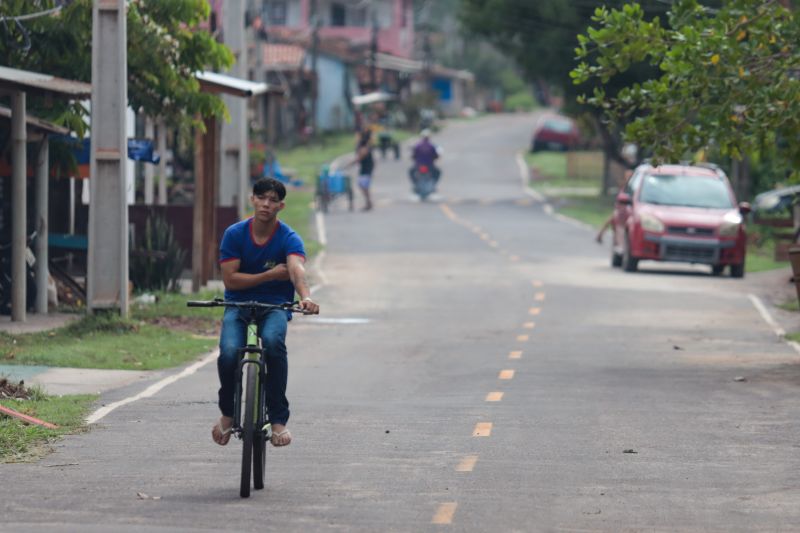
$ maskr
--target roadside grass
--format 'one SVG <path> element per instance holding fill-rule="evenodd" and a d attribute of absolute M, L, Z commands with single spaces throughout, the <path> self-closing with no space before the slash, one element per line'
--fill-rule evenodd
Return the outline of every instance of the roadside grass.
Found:
<path fill-rule="evenodd" d="M 530 181 L 532 187 L 546 194 L 548 190 L 571 189 L 586 189 L 583 194 L 599 195 L 603 170 L 602 155 L 598 152 L 562 152 L 542 151 L 534 153 L 527 152 L 524 158 L 530 168 L 535 169 L 534 175 L 538 178 Z M 572 157 L 572 165 L 567 161 Z"/>
<path fill-rule="evenodd" d="M 777 306 L 780 308 L 787 311 L 796 312 L 800 311 L 800 301 L 796 298 L 791 298 L 791 299 Z M 800 331 L 796 335 L 800 336 Z M 798 339 L 791 339 L 794 340 L 800 340 L 800 337 Z"/>
<path fill-rule="evenodd" d="M 185 302 L 190 299 L 209 299 L 221 294 L 209 291 L 194 295 L 185 295 L 173 293 L 157 293 L 158 303 L 146 305 L 132 304 L 130 317 L 127 321 L 112 315 L 87 315 L 62 328 L 42 332 L 14 335 L 0 332 L 0 363 L 84 368 L 150 370 L 173 367 L 194 359 L 212 349 L 216 343 L 216 329 L 220 319 L 219 309 L 186 307 Z"/>
<path fill-rule="evenodd" d="M 97 395 L 47 396 L 37 389 L 31 389 L 31 399 L 23 400 L 2 399 L 2 405 L 23 413 L 57 425 L 58 429 L 49 429 L 27 423 L 0 414 L 0 463 L 9 463 L 30 461 L 49 453 L 49 445 L 64 434 L 80 432 L 85 429 L 85 415 L 91 404 L 97 399 Z"/>

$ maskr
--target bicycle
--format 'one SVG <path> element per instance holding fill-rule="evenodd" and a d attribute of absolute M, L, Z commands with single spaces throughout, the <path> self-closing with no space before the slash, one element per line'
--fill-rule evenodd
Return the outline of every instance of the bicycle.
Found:
<path fill-rule="evenodd" d="M 271 439 L 272 431 L 266 408 L 266 389 L 263 385 L 266 381 L 267 370 L 265 350 L 261 349 L 261 340 L 258 334 L 258 323 L 263 311 L 277 309 L 306 314 L 295 301 L 282 304 L 269 304 L 252 301 L 241 302 L 227 301 L 218 298 L 210 301 L 187 301 L 187 307 L 233 307 L 243 310 L 247 324 L 247 345 L 239 349 L 239 358 L 238 372 L 240 377 L 236 385 L 234 400 L 234 411 L 232 433 L 243 442 L 240 495 L 243 499 L 250 496 L 251 466 L 252 470 L 253 489 L 259 490 L 264 489 L 266 452 L 266 444 Z M 244 405 L 241 401 L 244 393 Z"/>

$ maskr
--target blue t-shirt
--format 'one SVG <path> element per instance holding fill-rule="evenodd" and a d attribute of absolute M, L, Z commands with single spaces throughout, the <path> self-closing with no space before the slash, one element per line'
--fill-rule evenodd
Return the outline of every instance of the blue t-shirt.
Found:
<path fill-rule="evenodd" d="M 289 255 L 297 255 L 306 258 L 302 239 L 285 223 L 278 221 L 271 237 L 262 245 L 256 244 L 252 231 L 252 218 L 234 224 L 227 228 L 221 241 L 219 263 L 234 260 L 240 260 L 239 272 L 249 274 L 259 274 L 280 264 L 285 264 Z M 242 290 L 225 290 L 224 296 L 226 300 L 239 301 L 256 301 L 264 303 L 279 304 L 292 301 L 296 290 L 290 280 L 265 282 L 257 286 Z"/>

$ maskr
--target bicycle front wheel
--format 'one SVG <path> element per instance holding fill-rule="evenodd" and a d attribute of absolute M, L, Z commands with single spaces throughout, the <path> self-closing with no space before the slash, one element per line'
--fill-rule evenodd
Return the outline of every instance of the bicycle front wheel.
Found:
<path fill-rule="evenodd" d="M 243 452 L 242 459 L 241 476 L 240 495 L 243 499 L 249 497 L 250 493 L 251 470 L 253 449 L 253 442 L 256 435 L 257 428 L 255 423 L 257 419 L 256 415 L 258 398 L 257 393 L 258 365 L 253 364 L 245 364 L 246 383 L 246 387 L 242 428 Z"/>
<path fill-rule="evenodd" d="M 253 443 L 253 485 L 256 490 L 260 490 L 264 488 L 265 472 L 267 433 L 265 429 L 266 422 L 265 388 L 262 380 L 263 374 L 259 380 L 259 387 L 260 407 L 257 418 Z"/>

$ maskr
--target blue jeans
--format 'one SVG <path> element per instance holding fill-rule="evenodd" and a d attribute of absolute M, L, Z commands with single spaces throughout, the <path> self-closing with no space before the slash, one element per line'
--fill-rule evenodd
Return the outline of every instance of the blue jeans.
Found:
<path fill-rule="evenodd" d="M 266 387 L 266 400 L 270 423 L 285 425 L 289 418 L 289 404 L 285 394 L 288 374 L 288 362 L 285 341 L 288 320 L 286 312 L 282 310 L 268 310 L 259 323 L 259 332 L 266 355 L 267 368 Z M 223 319 L 220 340 L 220 353 L 217 363 L 220 382 L 219 397 L 219 409 L 224 416 L 233 417 L 235 389 L 238 376 L 238 367 L 239 359 L 238 350 L 246 345 L 247 323 L 241 316 L 238 308 L 226 308 Z"/>

